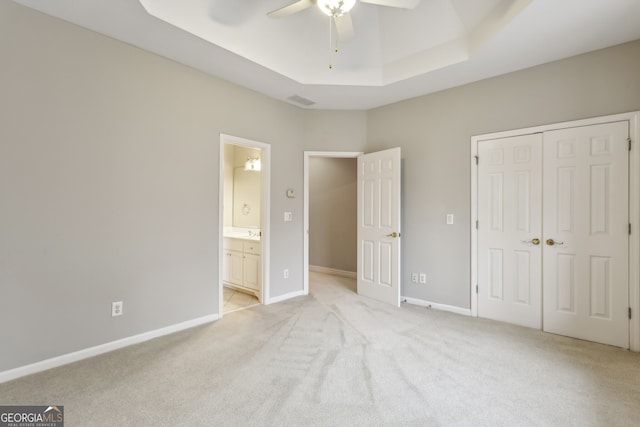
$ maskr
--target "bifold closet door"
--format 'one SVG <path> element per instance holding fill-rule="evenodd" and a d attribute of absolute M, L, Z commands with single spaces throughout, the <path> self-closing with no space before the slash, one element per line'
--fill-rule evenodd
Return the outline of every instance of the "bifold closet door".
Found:
<path fill-rule="evenodd" d="M 541 198 L 542 134 L 533 134 L 478 142 L 479 163 L 478 177 L 478 316 L 541 329 Z"/>
<path fill-rule="evenodd" d="M 628 202 L 628 141 L 628 122 L 611 123 L 544 132 L 543 187 L 544 191 L 543 212 L 543 268 L 543 330 L 554 333 L 622 347 L 629 347 L 628 251 L 629 227 Z"/>

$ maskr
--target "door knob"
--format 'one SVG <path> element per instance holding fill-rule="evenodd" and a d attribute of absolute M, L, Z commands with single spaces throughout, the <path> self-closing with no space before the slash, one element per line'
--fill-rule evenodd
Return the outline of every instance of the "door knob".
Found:
<path fill-rule="evenodd" d="M 554 239 L 547 239 L 546 242 L 547 245 L 552 246 L 558 244 L 556 245 L 560 245 L 564 244 L 564 242 L 554 241 Z"/>
<path fill-rule="evenodd" d="M 399 233 L 395 232 L 393 232 L 389 234 L 386 236 L 389 237 L 395 238 L 399 237 Z"/>
<path fill-rule="evenodd" d="M 534 238 L 530 240 L 523 240 L 522 243 L 530 243 L 534 245 L 539 245 L 540 243 L 540 239 L 536 238 Z"/>

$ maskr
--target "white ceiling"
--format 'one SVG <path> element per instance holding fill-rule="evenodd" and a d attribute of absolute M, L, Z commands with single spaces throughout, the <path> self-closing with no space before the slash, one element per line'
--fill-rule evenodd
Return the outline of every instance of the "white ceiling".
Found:
<path fill-rule="evenodd" d="M 19 3 L 158 54 L 277 99 L 300 105 L 286 98 L 296 95 L 314 102 L 310 108 L 329 109 L 368 109 L 629 41 L 640 39 L 640 0 L 424 0 L 412 11 L 358 3 L 351 12 L 355 35 L 352 41 L 339 44 L 340 52 L 332 56 L 329 47 L 329 19 L 315 7 L 281 19 L 268 18 L 265 14 L 295 0 L 60 0 L 13 0 Z"/>

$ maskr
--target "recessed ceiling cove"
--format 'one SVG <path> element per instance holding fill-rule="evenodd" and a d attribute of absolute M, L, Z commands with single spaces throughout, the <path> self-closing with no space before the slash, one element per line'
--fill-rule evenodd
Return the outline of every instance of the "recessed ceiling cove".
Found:
<path fill-rule="evenodd" d="M 269 13 L 295 3 L 296 0 L 138 0 L 149 14 L 170 24 L 304 85 L 384 86 L 468 60 L 487 42 L 507 26 L 533 0 L 420 0 L 413 9 L 383 6 L 380 1 L 357 1 L 349 12 L 351 32 L 343 41 L 337 37 L 335 20 L 315 6 L 315 0 L 307 0 L 314 5 L 284 16 L 268 17 Z"/>

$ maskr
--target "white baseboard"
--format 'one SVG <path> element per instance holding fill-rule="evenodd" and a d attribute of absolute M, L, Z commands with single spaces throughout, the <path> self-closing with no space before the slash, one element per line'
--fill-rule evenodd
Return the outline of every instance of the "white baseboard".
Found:
<path fill-rule="evenodd" d="M 333 275 L 343 277 L 357 279 L 357 273 L 355 272 L 348 271 L 319 266 L 309 265 L 309 270 L 315 272 Z"/>
<path fill-rule="evenodd" d="M 183 322 L 177 324 L 129 337 L 81 350 L 9 370 L 0 372 L 0 383 L 2 383 L 22 377 L 57 367 L 105 353 L 153 339 L 162 336 L 170 334 L 218 320 L 221 316 L 214 314 Z"/>
<path fill-rule="evenodd" d="M 419 299 L 408 297 L 401 297 L 401 301 L 414 305 L 431 308 L 438 310 L 445 311 L 467 316 L 471 316 L 471 309 L 467 309 L 449 305 L 436 303 L 431 302 Z"/>
<path fill-rule="evenodd" d="M 265 305 L 267 305 L 280 302 L 300 296 L 305 295 L 303 290 L 299 290 L 275 297 L 268 299 L 269 300 L 265 302 Z"/>

